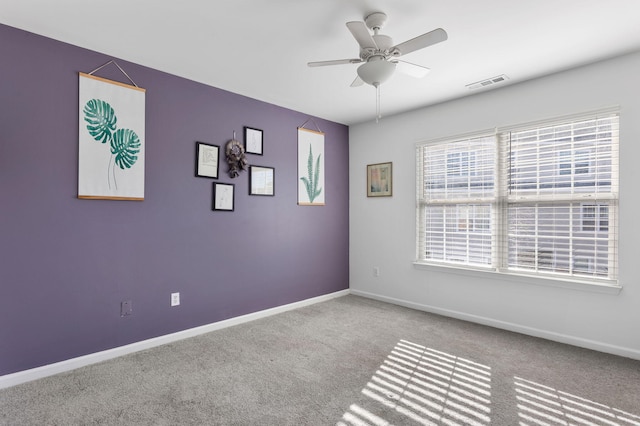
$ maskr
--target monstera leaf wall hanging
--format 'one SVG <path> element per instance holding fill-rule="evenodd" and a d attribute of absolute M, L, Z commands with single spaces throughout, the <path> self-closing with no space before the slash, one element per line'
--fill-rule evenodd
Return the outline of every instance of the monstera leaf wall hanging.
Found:
<path fill-rule="evenodd" d="M 144 196 L 144 142 L 145 120 L 145 89 L 112 81 L 86 74 L 80 73 L 79 179 L 78 184 L 78 198 L 143 200 Z"/>

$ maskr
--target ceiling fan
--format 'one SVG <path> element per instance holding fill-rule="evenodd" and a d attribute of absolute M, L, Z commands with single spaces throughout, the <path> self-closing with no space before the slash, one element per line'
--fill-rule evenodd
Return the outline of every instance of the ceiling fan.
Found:
<path fill-rule="evenodd" d="M 408 75 L 418 78 L 424 77 L 431 69 L 425 67 L 396 59 L 402 56 L 420 49 L 445 41 L 448 37 L 446 31 L 441 28 L 436 29 L 394 46 L 392 38 L 379 32 L 387 22 L 387 14 L 380 12 L 374 12 L 365 17 L 365 21 L 350 21 L 345 24 L 360 46 L 359 58 L 311 62 L 306 65 L 312 67 L 346 64 L 355 64 L 362 63 L 357 70 L 358 75 L 351 84 L 352 88 L 366 83 L 375 87 L 377 92 L 377 108 L 376 121 L 381 117 L 380 110 L 379 85 L 391 77 L 396 69 Z M 369 29 L 373 31 L 373 36 L 370 32 Z"/>
<path fill-rule="evenodd" d="M 313 67 L 344 64 L 355 64 L 362 63 L 357 70 L 358 76 L 350 86 L 359 86 L 365 83 L 377 87 L 389 78 L 396 70 L 417 78 L 423 77 L 429 72 L 429 68 L 396 59 L 402 56 L 415 51 L 447 40 L 447 33 L 441 27 L 394 46 L 391 37 L 379 33 L 387 20 L 387 14 L 380 12 L 376 12 L 366 16 L 365 21 L 352 21 L 345 24 L 360 46 L 359 58 L 309 62 L 308 66 Z M 373 36 L 370 32 L 369 29 L 373 31 Z"/>

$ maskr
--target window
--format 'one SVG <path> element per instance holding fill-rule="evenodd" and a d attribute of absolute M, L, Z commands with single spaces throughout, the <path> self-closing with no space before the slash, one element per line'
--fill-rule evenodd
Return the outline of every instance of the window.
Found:
<path fill-rule="evenodd" d="M 475 265 L 490 265 L 492 253 L 491 216 L 491 205 L 495 199 L 495 139 L 492 134 L 473 138 L 435 145 L 421 152 L 421 162 L 428 171 L 430 177 L 421 183 L 428 207 L 422 210 L 424 230 L 421 234 L 421 244 L 425 251 L 424 257 L 436 261 Z"/>
<path fill-rule="evenodd" d="M 590 173 L 590 160 L 591 155 L 589 150 L 582 149 L 574 151 L 567 150 L 559 152 L 559 158 L 558 165 L 560 175 L 582 174 L 586 174 Z"/>
<path fill-rule="evenodd" d="M 473 175 L 475 170 L 475 152 L 466 152 L 447 152 L 447 174 L 450 176 L 457 176 L 461 177 Z"/>
<path fill-rule="evenodd" d="M 617 229 L 615 220 L 618 202 L 618 117 L 616 112 L 604 112 L 589 116 L 503 129 L 491 133 L 417 144 L 417 262 L 488 269 L 499 272 L 573 279 L 580 281 L 594 280 L 608 284 L 617 284 Z"/>
<path fill-rule="evenodd" d="M 604 204 L 582 204 L 582 232 L 608 232 L 608 205 Z"/>

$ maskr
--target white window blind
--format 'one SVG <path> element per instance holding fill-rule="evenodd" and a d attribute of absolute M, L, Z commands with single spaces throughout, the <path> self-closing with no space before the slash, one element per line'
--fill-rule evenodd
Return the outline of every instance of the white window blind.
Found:
<path fill-rule="evenodd" d="M 617 225 L 614 219 L 617 215 L 618 183 L 618 116 L 613 114 L 577 119 L 560 123 L 517 129 L 500 133 L 500 144 L 507 173 L 503 174 L 507 213 L 507 238 L 505 242 L 508 259 L 502 266 L 513 270 L 611 280 L 617 278 Z"/>
<path fill-rule="evenodd" d="M 496 161 L 495 138 L 492 134 L 477 137 L 421 146 L 418 150 L 418 201 L 420 205 L 418 239 L 419 258 L 438 261 L 477 266 L 492 266 L 492 205 L 496 199 L 495 182 L 495 165 Z"/>
<path fill-rule="evenodd" d="M 617 113 L 610 111 L 587 116 L 496 130 L 495 134 L 483 134 L 417 145 L 417 262 L 488 268 L 498 272 L 551 276 L 582 281 L 594 280 L 612 284 L 617 283 L 618 133 L 619 121 Z"/>

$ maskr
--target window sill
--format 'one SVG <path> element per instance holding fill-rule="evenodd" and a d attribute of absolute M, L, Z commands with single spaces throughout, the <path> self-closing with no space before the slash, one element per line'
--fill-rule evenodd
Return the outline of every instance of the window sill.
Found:
<path fill-rule="evenodd" d="M 550 287 L 562 288 L 596 293 L 618 295 L 622 290 L 623 286 L 587 281 L 582 281 L 574 279 L 564 279 L 556 277 L 538 276 L 527 275 L 510 272 L 497 272 L 493 270 L 463 266 L 452 266 L 443 264 L 439 264 L 413 261 L 414 269 L 435 271 L 462 275 L 476 278 L 480 276 L 487 278 L 520 283 Z"/>

